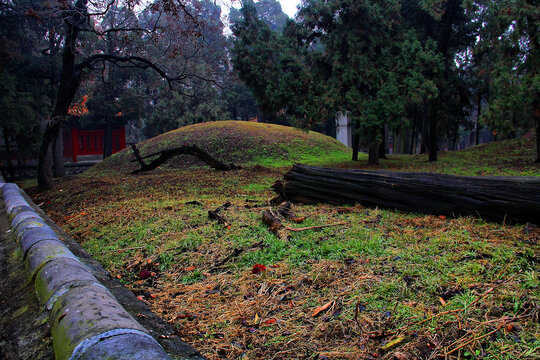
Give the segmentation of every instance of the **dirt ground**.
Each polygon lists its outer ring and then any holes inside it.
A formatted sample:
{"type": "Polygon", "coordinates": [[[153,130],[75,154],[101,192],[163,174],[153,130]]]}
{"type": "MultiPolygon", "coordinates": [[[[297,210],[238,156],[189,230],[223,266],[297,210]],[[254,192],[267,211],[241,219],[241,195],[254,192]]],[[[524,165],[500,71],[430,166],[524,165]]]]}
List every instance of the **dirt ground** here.
{"type": "Polygon", "coordinates": [[[0,200],[0,359],[4,360],[13,359],[54,359],[54,354],[48,321],[48,313],[40,306],[34,293],[34,288],[32,283],[28,281],[28,274],[16,243],[10,234],[8,217],[5,211],[4,203],[0,200]]]}

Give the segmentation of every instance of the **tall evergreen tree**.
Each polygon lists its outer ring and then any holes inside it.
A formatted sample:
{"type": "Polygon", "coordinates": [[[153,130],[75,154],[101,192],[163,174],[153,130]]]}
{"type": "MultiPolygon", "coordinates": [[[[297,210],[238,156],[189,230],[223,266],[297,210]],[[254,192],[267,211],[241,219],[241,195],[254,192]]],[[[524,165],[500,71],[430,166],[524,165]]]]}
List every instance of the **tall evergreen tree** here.
{"type": "Polygon", "coordinates": [[[537,1],[531,0],[504,0],[500,1],[478,1],[471,4],[471,11],[481,14],[484,20],[480,33],[478,47],[486,53],[481,60],[482,68],[489,78],[489,97],[488,108],[484,115],[486,121],[492,129],[500,134],[506,135],[521,131],[525,131],[531,127],[536,127],[537,155],[536,162],[540,162],[540,13],[540,8],[537,1]]]}
{"type": "MultiPolygon", "coordinates": [[[[284,29],[289,18],[283,11],[280,3],[276,0],[261,0],[254,2],[251,0],[245,0],[242,5],[249,5],[254,7],[260,20],[267,24],[270,29],[275,32],[282,32],[284,29]]],[[[241,21],[244,16],[241,9],[231,8],[228,18],[230,23],[234,24],[241,21]]]]}
{"type": "Polygon", "coordinates": [[[453,81],[457,77],[456,57],[457,53],[465,50],[474,43],[474,34],[471,27],[475,26],[467,15],[463,0],[402,0],[402,11],[405,27],[415,29],[419,40],[424,44],[430,41],[436,45],[436,51],[442,62],[442,71],[433,73],[431,79],[436,84],[438,91],[438,97],[426,99],[420,111],[423,124],[423,139],[428,139],[427,146],[429,153],[429,161],[437,161],[437,156],[439,133],[439,120],[447,115],[449,107],[464,106],[459,103],[449,104],[448,100],[460,98],[453,95],[460,90],[454,87],[457,83],[453,81]]]}
{"type": "Polygon", "coordinates": [[[389,0],[367,1],[340,0],[331,2],[317,1],[309,3],[300,12],[298,18],[311,32],[313,37],[320,39],[326,61],[331,67],[330,85],[336,99],[335,103],[343,110],[350,110],[353,116],[355,136],[353,147],[353,159],[357,159],[358,147],[358,138],[361,133],[369,144],[369,164],[378,164],[378,145],[382,138],[381,129],[385,124],[394,126],[404,120],[405,103],[400,90],[403,79],[398,70],[399,65],[398,60],[404,35],[401,25],[400,6],[399,1],[389,0]]]}
{"type": "Polygon", "coordinates": [[[0,124],[5,144],[10,175],[13,178],[12,149],[17,144],[18,160],[24,163],[25,158],[35,155],[35,148],[31,145],[36,143],[40,134],[39,126],[49,110],[52,101],[51,86],[54,76],[54,61],[43,61],[43,55],[50,59],[51,55],[61,38],[47,32],[47,18],[42,19],[37,25],[35,21],[35,14],[27,12],[28,6],[27,2],[19,0],[1,4],[0,11],[0,124]],[[41,54],[34,49],[42,49],[41,54]]]}

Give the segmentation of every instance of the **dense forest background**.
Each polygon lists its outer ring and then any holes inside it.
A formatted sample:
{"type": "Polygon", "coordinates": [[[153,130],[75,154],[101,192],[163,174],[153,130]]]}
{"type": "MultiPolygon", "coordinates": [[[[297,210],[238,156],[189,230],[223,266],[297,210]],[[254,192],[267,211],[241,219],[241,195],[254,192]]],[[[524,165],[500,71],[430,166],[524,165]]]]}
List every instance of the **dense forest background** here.
{"type": "MultiPolygon", "coordinates": [[[[45,188],[51,184],[55,144],[64,123],[73,121],[82,127],[110,129],[118,125],[127,125],[133,141],[152,136],[189,124],[226,119],[247,120],[257,114],[260,121],[292,125],[304,129],[320,129],[333,120],[337,111],[348,112],[353,124],[353,159],[357,159],[359,148],[369,148],[369,163],[377,164],[384,148],[385,133],[392,132],[400,141],[399,152],[410,153],[428,152],[430,161],[435,161],[442,143],[452,150],[463,131],[473,131],[478,144],[480,129],[487,128],[496,139],[517,137],[533,129],[540,133],[540,108],[539,41],[540,11],[535,0],[470,1],[452,0],[368,0],[303,1],[295,19],[287,18],[276,0],[244,1],[239,9],[231,7],[226,16],[214,1],[179,1],[157,0],[153,2],[86,0],[1,0],[0,8],[0,123],[6,150],[17,149],[20,164],[37,157],[40,164],[40,187],[45,188]]],[[[62,175],[61,164],[57,164],[57,175],[62,175]]]]}

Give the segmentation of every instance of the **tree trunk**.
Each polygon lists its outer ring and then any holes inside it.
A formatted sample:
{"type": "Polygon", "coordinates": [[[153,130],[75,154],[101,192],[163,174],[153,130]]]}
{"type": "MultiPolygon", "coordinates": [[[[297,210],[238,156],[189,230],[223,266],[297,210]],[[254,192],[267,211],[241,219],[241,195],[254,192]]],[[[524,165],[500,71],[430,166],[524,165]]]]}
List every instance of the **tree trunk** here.
{"type": "Polygon", "coordinates": [[[379,143],[374,140],[369,143],[368,161],[368,165],[378,165],[379,163],[379,143]]]}
{"type": "Polygon", "coordinates": [[[476,126],[475,141],[475,145],[478,145],[479,143],[479,130],[480,132],[479,123],[481,115],[481,95],[479,92],[477,99],[477,111],[476,126]]]}
{"type": "Polygon", "coordinates": [[[8,169],[8,173],[10,177],[12,181],[15,177],[14,169],[12,161],[11,151],[10,147],[11,147],[9,132],[7,127],[3,125],[3,135],[5,144],[7,160],[8,169]]]}
{"type": "Polygon", "coordinates": [[[58,136],[61,124],[61,120],[57,118],[51,120],[47,125],[43,134],[38,157],[38,172],[37,177],[39,190],[42,191],[53,187],[52,157],[52,148],[54,143],[54,139],[58,136]]]}
{"type": "Polygon", "coordinates": [[[455,151],[456,149],[457,137],[458,139],[459,125],[457,119],[454,128],[452,139],[452,150],[455,151]]]}
{"type": "Polygon", "coordinates": [[[112,155],[113,143],[112,145],[113,137],[112,120],[110,117],[106,117],[105,132],[103,146],[103,159],[104,159],[112,155]]]}
{"type": "Polygon", "coordinates": [[[386,154],[386,130],[384,124],[381,129],[382,136],[382,140],[379,144],[378,151],[378,158],[381,159],[387,159],[386,154]]]}
{"type": "Polygon", "coordinates": [[[16,137],[17,155],[17,162],[18,166],[23,166],[26,164],[26,160],[24,146],[25,142],[22,136],[20,134],[16,137]]]}
{"type": "Polygon", "coordinates": [[[418,122],[418,120],[416,116],[415,115],[411,136],[411,140],[409,154],[412,156],[415,150],[416,138],[416,130],[418,122]]]}
{"type": "Polygon", "coordinates": [[[438,145],[437,138],[438,134],[437,133],[437,117],[430,113],[429,126],[429,157],[428,161],[432,162],[437,161],[437,150],[438,145]]]}
{"type": "Polygon", "coordinates": [[[135,144],[131,143],[132,151],[137,160],[132,160],[139,162],[141,168],[133,171],[132,173],[137,174],[144,171],[149,171],[155,169],[166,162],[169,158],[179,155],[190,155],[195,156],[208,165],[217,170],[229,171],[239,169],[241,168],[232,164],[226,164],[216,159],[205,151],[195,146],[183,146],[176,148],[164,150],[160,152],[148,155],[144,157],[141,156],[139,151],[135,144]],[[159,154],[159,157],[148,164],[143,159],[154,156],[159,154]]]}
{"type": "Polygon", "coordinates": [[[422,132],[421,137],[420,154],[424,154],[427,152],[428,146],[429,131],[428,122],[429,117],[427,111],[428,113],[428,108],[427,103],[424,103],[422,113],[422,132]]]}
{"type": "Polygon", "coordinates": [[[360,135],[355,132],[353,135],[352,147],[353,151],[352,156],[352,161],[358,161],[359,145],[360,140],[359,136],[360,135]]]}
{"type": "Polygon", "coordinates": [[[540,177],[495,177],[487,176],[469,177],[431,173],[406,173],[383,171],[351,170],[320,168],[303,165],[296,165],[284,177],[285,181],[277,181],[272,188],[286,200],[305,202],[324,202],[337,204],[350,203],[360,203],[365,206],[373,206],[439,215],[453,216],[479,216],[486,219],[511,223],[531,222],[540,224],[540,177]]]}
{"type": "Polygon", "coordinates": [[[540,119],[537,119],[536,124],[536,161],[534,161],[538,164],[540,164],[540,119]]]}
{"type": "Polygon", "coordinates": [[[75,4],[76,11],[70,21],[64,21],[66,36],[63,43],[62,60],[62,67],[55,105],[48,123],[43,134],[38,157],[38,172],[37,176],[38,184],[38,189],[42,191],[53,187],[52,156],[53,145],[60,131],[61,124],[68,112],[76,92],[80,84],[81,76],[81,68],[75,65],[75,55],[77,52],[76,47],[78,34],[80,30],[77,26],[81,23],[81,18],[86,16],[86,0],[77,0],[75,4]]]}
{"type": "Polygon", "coordinates": [[[58,134],[54,142],[53,147],[53,164],[54,168],[53,169],[54,177],[60,178],[61,177],[65,177],[65,172],[63,154],[63,139],[62,130],[60,126],[58,134]]]}

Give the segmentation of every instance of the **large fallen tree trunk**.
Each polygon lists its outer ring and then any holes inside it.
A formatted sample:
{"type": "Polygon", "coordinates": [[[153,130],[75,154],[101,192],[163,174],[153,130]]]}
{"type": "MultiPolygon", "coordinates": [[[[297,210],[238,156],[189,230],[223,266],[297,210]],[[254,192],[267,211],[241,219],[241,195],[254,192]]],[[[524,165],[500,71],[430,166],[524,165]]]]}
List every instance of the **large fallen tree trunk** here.
{"type": "Polygon", "coordinates": [[[135,144],[131,143],[132,150],[137,162],[139,162],[141,168],[133,171],[134,175],[141,172],[153,170],[163,164],[172,157],[179,155],[190,155],[195,156],[211,167],[217,170],[221,170],[226,171],[238,169],[240,168],[232,164],[226,164],[216,159],[206,152],[196,146],[181,146],[176,148],[164,150],[144,157],[141,156],[139,151],[135,144]],[[156,155],[160,155],[148,164],[143,159],[156,155]]]}
{"type": "Polygon", "coordinates": [[[490,220],[503,221],[507,223],[526,222],[540,223],[540,177],[469,177],[430,173],[425,173],[354,170],[320,168],[303,165],[296,165],[284,177],[284,181],[277,181],[273,186],[274,190],[286,200],[302,202],[323,202],[339,204],[350,203],[360,203],[366,206],[376,206],[407,211],[450,216],[477,216],[490,220]]]}

